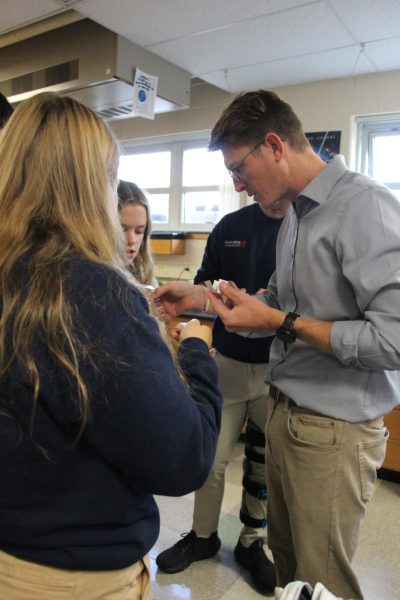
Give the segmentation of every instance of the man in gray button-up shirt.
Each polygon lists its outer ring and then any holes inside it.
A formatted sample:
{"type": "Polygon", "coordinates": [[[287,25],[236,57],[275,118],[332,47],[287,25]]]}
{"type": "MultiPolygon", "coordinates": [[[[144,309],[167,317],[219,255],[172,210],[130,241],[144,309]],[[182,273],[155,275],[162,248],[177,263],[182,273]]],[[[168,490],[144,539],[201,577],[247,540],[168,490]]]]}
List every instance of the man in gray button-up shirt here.
{"type": "MultiPolygon", "coordinates": [[[[287,346],[279,338],[274,339],[269,372],[270,381],[299,405],[325,415],[355,423],[372,419],[386,414],[399,402],[400,384],[400,294],[400,202],[383,186],[346,168],[342,157],[336,156],[302,191],[294,203],[294,209],[283,224],[278,243],[279,266],[269,284],[269,294],[262,300],[271,306],[323,321],[320,332],[329,327],[329,352],[322,352],[319,344],[314,345],[297,331],[297,327],[311,327],[311,323],[297,321],[294,326],[299,340],[287,346]]],[[[315,322],[315,336],[320,325],[315,322]]]]}
{"type": "Polygon", "coordinates": [[[269,283],[267,295],[254,297],[223,283],[219,286],[225,302],[211,293],[181,284],[169,284],[157,292],[157,297],[166,313],[175,314],[192,307],[212,306],[229,331],[241,332],[245,335],[276,335],[272,345],[268,373],[271,395],[268,401],[269,416],[267,430],[268,543],[273,553],[279,586],[296,579],[308,581],[314,586],[319,580],[332,592],[344,598],[362,600],[363,596],[351,564],[358,544],[360,529],[386,449],[387,432],[382,419],[400,400],[400,202],[383,186],[365,176],[349,171],[339,155],[327,165],[312,149],[303,133],[301,124],[291,107],[273,93],[262,90],[239,95],[225,110],[212,130],[210,150],[221,150],[237,191],[245,192],[266,209],[289,197],[293,205],[280,230],[277,249],[277,269],[269,283]]]}
{"type": "Polygon", "coordinates": [[[267,434],[268,540],[275,559],[279,584],[283,586],[293,579],[307,580],[313,585],[319,580],[340,597],[361,600],[363,596],[351,564],[358,542],[360,528],[386,448],[387,434],[382,419],[400,400],[400,202],[383,186],[365,176],[351,172],[339,156],[327,165],[312,149],[304,136],[300,122],[290,107],[273,92],[260,91],[239,95],[224,112],[212,131],[210,150],[221,149],[237,191],[245,191],[265,208],[289,197],[294,205],[280,229],[277,250],[277,268],[261,301],[223,284],[219,286],[229,305],[208,294],[211,303],[229,331],[254,331],[253,335],[276,334],[271,350],[268,377],[271,387],[267,434]]]}

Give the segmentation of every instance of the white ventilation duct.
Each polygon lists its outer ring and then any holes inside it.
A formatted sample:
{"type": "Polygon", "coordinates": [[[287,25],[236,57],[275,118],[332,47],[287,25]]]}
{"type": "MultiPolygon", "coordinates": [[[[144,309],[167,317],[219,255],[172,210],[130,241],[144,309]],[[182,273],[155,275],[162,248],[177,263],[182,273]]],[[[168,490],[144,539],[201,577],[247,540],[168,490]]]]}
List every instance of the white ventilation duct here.
{"type": "Polygon", "coordinates": [[[67,25],[5,47],[0,48],[0,90],[11,103],[16,103],[42,91],[51,91],[68,94],[90,107],[105,119],[126,118],[132,116],[133,79],[136,67],[159,78],[155,109],[156,113],[188,108],[190,101],[190,73],[182,69],[88,19],[67,25]]]}

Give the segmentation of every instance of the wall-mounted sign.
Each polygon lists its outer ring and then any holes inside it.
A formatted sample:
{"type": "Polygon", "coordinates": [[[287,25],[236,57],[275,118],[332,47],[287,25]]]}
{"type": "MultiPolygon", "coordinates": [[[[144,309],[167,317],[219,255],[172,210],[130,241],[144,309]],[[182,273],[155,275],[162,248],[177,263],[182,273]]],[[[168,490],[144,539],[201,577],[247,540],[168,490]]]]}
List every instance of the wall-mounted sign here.
{"type": "Polygon", "coordinates": [[[328,162],[340,151],[340,147],[341,131],[326,131],[324,132],[310,132],[305,134],[313,149],[322,159],[328,162]]]}
{"type": "Polygon", "coordinates": [[[136,115],[150,119],[154,119],[155,102],[158,84],[158,77],[156,76],[150,75],[142,71],[138,68],[136,68],[134,81],[132,111],[136,115]]]}

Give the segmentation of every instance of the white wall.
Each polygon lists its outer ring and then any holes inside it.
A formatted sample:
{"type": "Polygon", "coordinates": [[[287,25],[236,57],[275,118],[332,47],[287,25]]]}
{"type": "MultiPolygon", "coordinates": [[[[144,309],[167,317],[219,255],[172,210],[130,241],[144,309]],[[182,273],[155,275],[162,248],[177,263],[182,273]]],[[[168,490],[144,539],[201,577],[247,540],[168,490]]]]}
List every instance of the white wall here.
{"type": "MultiPolygon", "coordinates": [[[[354,116],[400,112],[400,71],[391,71],[383,73],[284,87],[274,90],[291,105],[301,120],[306,132],[316,131],[341,130],[341,151],[350,166],[354,166],[354,143],[355,139],[354,116]]],[[[190,109],[156,116],[154,122],[143,119],[132,119],[117,121],[113,124],[114,131],[121,140],[158,139],[163,136],[210,130],[224,108],[234,96],[208,85],[199,83],[193,87],[190,109]]],[[[183,277],[193,278],[201,259],[205,242],[194,240],[187,240],[186,245],[187,250],[185,256],[163,257],[154,257],[161,277],[177,277],[177,267],[190,267],[190,274],[185,273],[183,277]]]]}
{"type": "Polygon", "coordinates": [[[154,259],[155,267],[154,271],[155,275],[159,280],[172,279],[193,280],[199,266],[200,266],[206,242],[205,240],[186,240],[186,251],[184,255],[171,256],[159,255],[154,255],[154,259]],[[186,267],[190,271],[183,271],[186,267]]]}

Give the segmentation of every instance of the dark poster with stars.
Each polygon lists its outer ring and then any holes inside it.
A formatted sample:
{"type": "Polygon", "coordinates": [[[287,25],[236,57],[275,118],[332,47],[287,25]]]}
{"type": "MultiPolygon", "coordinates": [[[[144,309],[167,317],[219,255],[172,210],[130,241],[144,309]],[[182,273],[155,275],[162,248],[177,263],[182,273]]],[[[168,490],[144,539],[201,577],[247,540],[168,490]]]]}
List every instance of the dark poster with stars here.
{"type": "Polygon", "coordinates": [[[324,160],[328,162],[340,151],[340,145],[341,131],[327,131],[323,132],[314,132],[304,133],[316,153],[324,160]]]}

